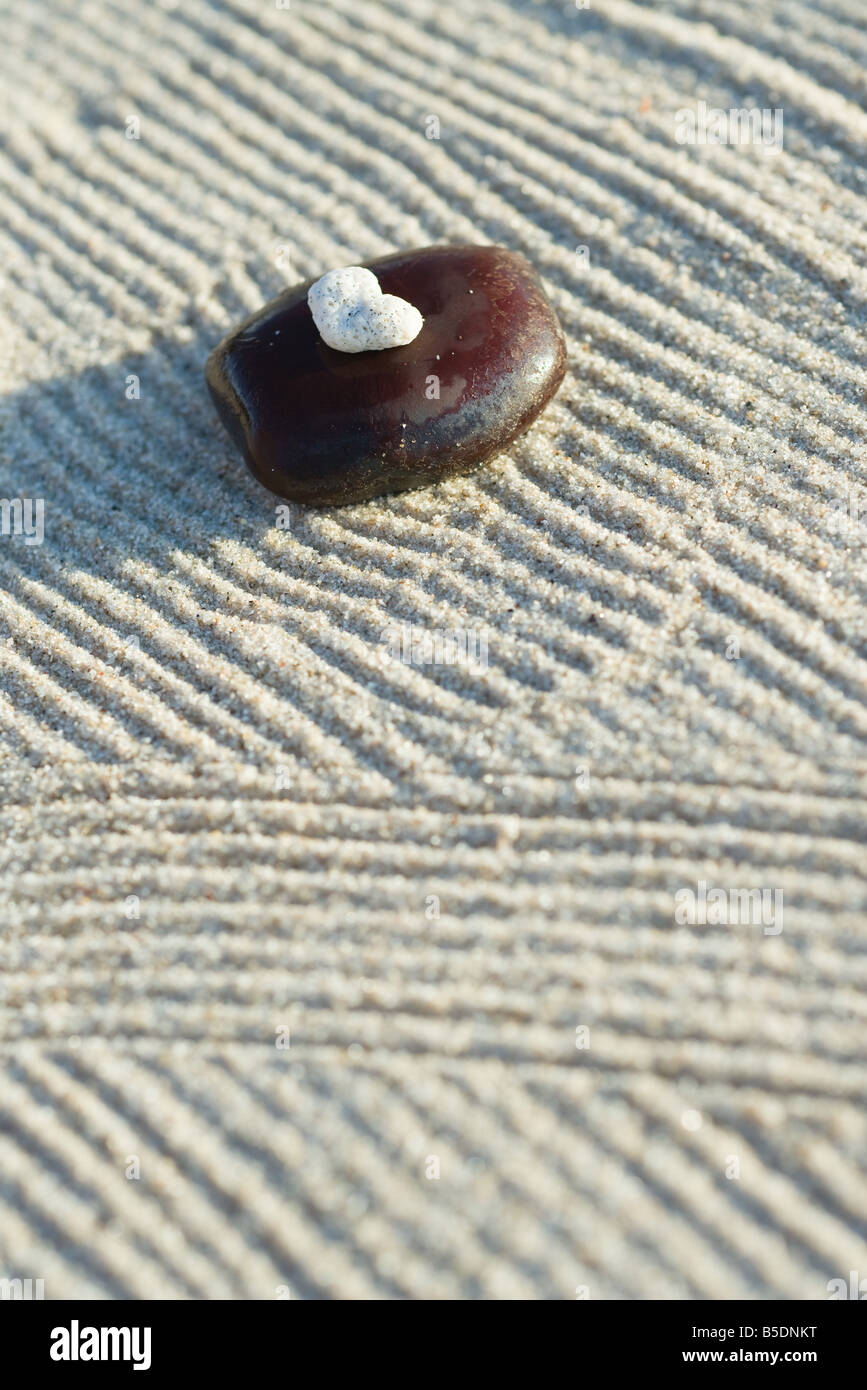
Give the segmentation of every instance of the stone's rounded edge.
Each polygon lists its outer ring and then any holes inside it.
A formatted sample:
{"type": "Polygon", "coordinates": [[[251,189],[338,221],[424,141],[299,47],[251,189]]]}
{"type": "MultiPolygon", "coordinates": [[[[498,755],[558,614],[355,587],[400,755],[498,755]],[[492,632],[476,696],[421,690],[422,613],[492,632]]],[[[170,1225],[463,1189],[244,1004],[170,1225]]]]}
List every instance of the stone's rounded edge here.
{"type": "Polygon", "coordinates": [[[466,476],[489,464],[508,450],[514,442],[527,433],[558,392],[566,375],[568,360],[566,339],[557,320],[558,336],[557,361],[549,378],[549,384],[540,401],[494,444],[490,452],[469,462],[453,463],[444,468],[432,464],[424,474],[417,469],[411,481],[399,473],[383,471],[382,461],[376,458],[360,460],[356,467],[352,496],[347,495],[345,480],[321,478],[314,486],[283,471],[265,476],[247,448],[243,450],[246,462],[256,481],[276,496],[299,505],[334,508],[357,505],[379,498],[387,498],[433,486],[454,477],[466,476]]]}
{"type": "Polygon", "coordinates": [[[233,444],[241,453],[250,471],[255,474],[254,461],[249,441],[250,419],[246,405],[232,386],[225,368],[226,359],[239,330],[234,330],[211,351],[206,363],[204,375],[207,387],[219,419],[233,444]]]}
{"type": "Polygon", "coordinates": [[[445,469],[433,467],[424,475],[418,469],[410,482],[400,475],[383,473],[379,459],[359,461],[351,497],[347,493],[345,481],[323,480],[315,487],[285,473],[265,477],[248,451],[244,450],[246,462],[256,481],[276,496],[299,505],[334,508],[357,505],[379,498],[386,498],[436,485],[449,479],[468,475],[489,464],[508,450],[514,442],[527,433],[556,394],[563,382],[568,363],[564,338],[558,368],[551,380],[551,388],[539,406],[492,448],[491,452],[470,462],[451,464],[445,469]]]}
{"type": "Polygon", "coordinates": [[[253,427],[247,408],[234,387],[225,365],[233,346],[267,320],[302,298],[306,305],[308,289],[316,283],[316,277],[295,284],[252,313],[225,336],[208,357],[204,375],[220,419],[256,481],[276,496],[312,508],[349,506],[431,486],[452,477],[466,475],[491,462],[528,431],[560,389],[569,364],[565,334],[539,271],[521,251],[488,243],[478,245],[463,243],[456,245],[443,244],[395,252],[368,262],[365,266],[376,274],[414,257],[489,252],[501,261],[511,261],[534,291],[555,335],[557,357],[548,374],[545,388],[517,422],[492,444],[491,450],[466,462],[448,461],[445,467],[440,460],[425,468],[416,464],[412,477],[384,466],[385,460],[377,457],[359,458],[354,465],[355,480],[350,490],[344,477],[333,473],[311,482],[281,470],[262,470],[254,454],[253,427]]]}

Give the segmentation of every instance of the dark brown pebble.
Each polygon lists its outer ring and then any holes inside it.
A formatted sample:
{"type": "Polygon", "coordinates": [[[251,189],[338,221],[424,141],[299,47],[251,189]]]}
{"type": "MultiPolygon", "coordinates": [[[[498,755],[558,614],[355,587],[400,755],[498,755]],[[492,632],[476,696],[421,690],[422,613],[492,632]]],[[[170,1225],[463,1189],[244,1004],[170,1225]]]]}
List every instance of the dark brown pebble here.
{"type": "Polygon", "coordinates": [[[289,289],[228,335],[208,358],[206,379],[221,419],[257,479],[278,496],[313,505],[346,504],[425,485],[471,469],[498,454],[529,427],[560,386],[567,362],[563,333],[535,270],[522,255],[496,246],[442,246],[401,253],[368,263],[385,293],[401,296],[419,309],[426,321],[416,340],[406,346],[353,354],[332,350],[320,338],[307,303],[308,282],[289,289]]]}

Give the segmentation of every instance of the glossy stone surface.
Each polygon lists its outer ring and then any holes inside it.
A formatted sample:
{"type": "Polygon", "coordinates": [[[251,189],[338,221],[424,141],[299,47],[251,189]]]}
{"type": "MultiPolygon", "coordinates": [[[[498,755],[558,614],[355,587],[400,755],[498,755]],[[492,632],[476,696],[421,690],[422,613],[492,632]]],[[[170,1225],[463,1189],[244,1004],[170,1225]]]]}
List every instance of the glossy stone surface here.
{"type": "Polygon", "coordinates": [[[213,352],[205,369],[209,388],[227,430],[244,455],[254,476],[278,496],[313,505],[345,504],[432,483],[474,467],[502,451],[531,424],[556,391],[565,373],[566,351],[562,331],[535,270],[523,256],[499,247],[429,247],[369,262],[384,292],[409,300],[424,316],[424,326],[413,343],[380,351],[344,354],[326,346],[316,329],[306,300],[311,281],[287,290],[230,334],[213,352]]]}

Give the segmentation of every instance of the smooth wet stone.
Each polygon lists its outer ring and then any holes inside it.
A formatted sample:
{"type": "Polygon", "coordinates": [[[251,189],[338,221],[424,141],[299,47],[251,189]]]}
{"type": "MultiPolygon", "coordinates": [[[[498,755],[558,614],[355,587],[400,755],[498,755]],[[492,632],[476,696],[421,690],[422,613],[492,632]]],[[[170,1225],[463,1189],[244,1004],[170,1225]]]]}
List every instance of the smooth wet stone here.
{"type": "Polygon", "coordinates": [[[384,293],[399,296],[419,309],[425,324],[410,344],[378,351],[343,353],[328,347],[317,332],[306,298],[313,280],[287,290],[225,338],[207,361],[207,382],[223,423],[244,455],[254,476],[274,493],[294,501],[316,505],[345,504],[428,484],[471,469],[501,452],[528,427],[556,392],[566,369],[566,350],[562,331],[536,272],[522,255],[495,246],[429,247],[368,262],[384,293]]]}

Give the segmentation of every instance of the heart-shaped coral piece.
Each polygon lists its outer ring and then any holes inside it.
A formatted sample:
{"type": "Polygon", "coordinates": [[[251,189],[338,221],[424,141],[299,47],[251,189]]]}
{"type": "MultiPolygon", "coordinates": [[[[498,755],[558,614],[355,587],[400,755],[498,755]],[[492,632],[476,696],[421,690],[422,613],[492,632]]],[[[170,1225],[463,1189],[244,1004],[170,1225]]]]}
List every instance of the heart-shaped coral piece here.
{"type": "Polygon", "coordinates": [[[418,335],[425,321],[418,310],[405,300],[397,296],[383,293],[376,275],[366,267],[353,266],[330,271],[314,283],[308,292],[308,304],[318,331],[326,344],[335,350],[352,353],[409,345],[418,335]]]}

